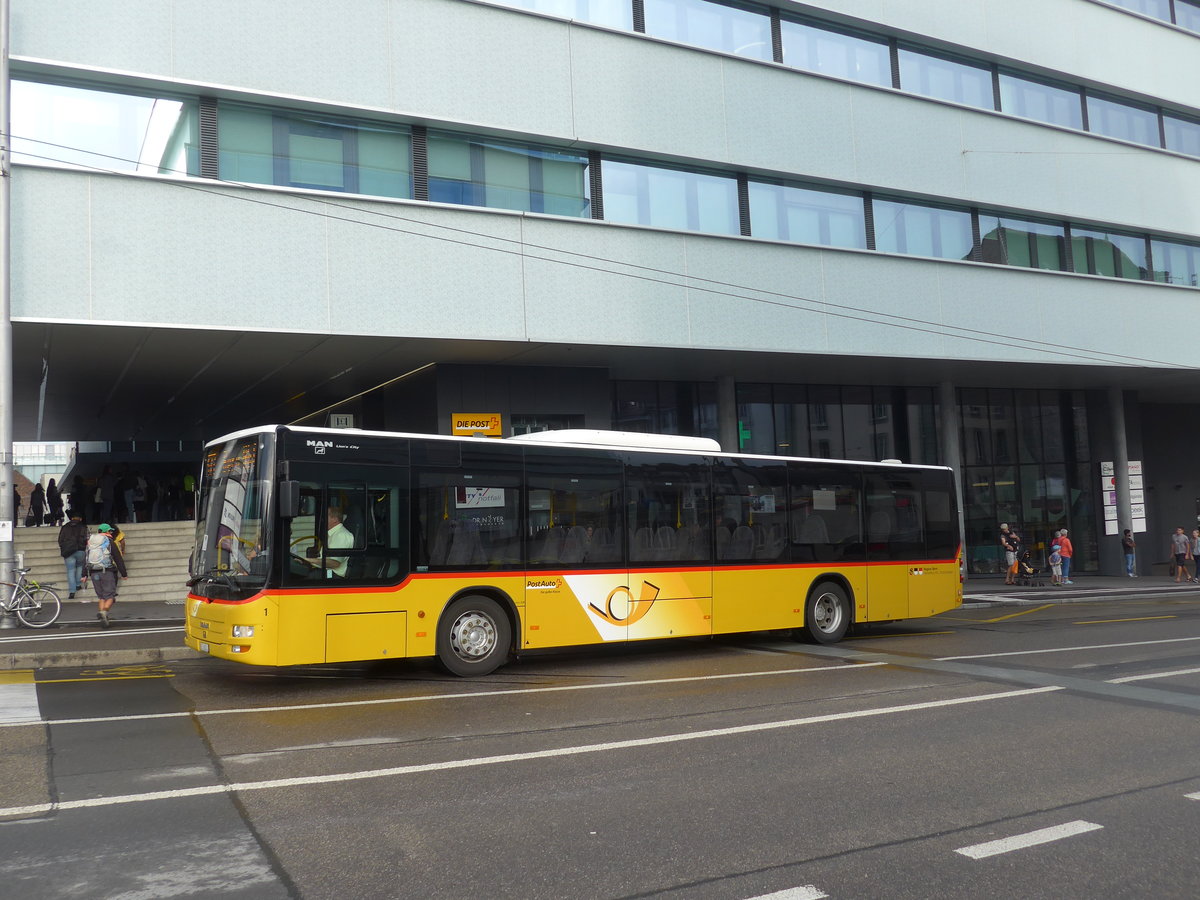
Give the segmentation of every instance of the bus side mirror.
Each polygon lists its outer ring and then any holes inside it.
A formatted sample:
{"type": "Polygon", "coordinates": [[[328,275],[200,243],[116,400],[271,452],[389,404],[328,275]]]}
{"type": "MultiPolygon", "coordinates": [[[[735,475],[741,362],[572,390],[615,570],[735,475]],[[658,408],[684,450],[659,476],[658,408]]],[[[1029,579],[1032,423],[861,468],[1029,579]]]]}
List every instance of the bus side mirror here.
{"type": "Polygon", "coordinates": [[[279,481],[278,504],[281,518],[290,519],[299,516],[301,496],[300,483],[293,480],[279,481]]]}

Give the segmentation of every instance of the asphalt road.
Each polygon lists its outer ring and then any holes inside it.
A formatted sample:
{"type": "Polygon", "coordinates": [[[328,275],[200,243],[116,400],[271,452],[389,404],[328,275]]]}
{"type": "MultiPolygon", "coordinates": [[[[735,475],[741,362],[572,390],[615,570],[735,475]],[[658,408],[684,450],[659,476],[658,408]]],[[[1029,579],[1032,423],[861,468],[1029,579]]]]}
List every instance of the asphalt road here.
{"type": "Polygon", "coordinates": [[[671,898],[706,900],[845,898],[1191,898],[1200,894],[1200,593],[1060,605],[981,608],[870,630],[832,648],[797,644],[771,634],[529,656],[480,681],[453,679],[420,661],[260,670],[205,658],[140,665],[0,671],[0,896],[18,898],[122,897],[671,898]]]}

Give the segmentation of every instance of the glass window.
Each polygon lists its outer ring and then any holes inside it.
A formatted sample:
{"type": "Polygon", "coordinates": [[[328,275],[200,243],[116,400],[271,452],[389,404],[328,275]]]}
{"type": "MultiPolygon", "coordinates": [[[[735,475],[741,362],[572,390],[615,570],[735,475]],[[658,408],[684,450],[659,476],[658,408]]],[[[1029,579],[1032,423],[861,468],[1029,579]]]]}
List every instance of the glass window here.
{"type": "Polygon", "coordinates": [[[509,6],[621,29],[632,30],[632,8],[630,3],[616,0],[489,0],[500,5],[509,6]]]}
{"type": "Polygon", "coordinates": [[[749,4],[728,4],[699,0],[645,0],[645,22],[647,34],[695,46],[708,48],[768,61],[773,59],[769,17],[763,9],[749,4]]]}
{"type": "Polygon", "coordinates": [[[622,466],[619,460],[602,455],[568,454],[540,451],[534,448],[526,451],[527,502],[526,537],[529,566],[568,567],[620,566],[624,564],[621,513],[622,466]]]}
{"type": "Polygon", "coordinates": [[[903,202],[873,199],[876,250],[880,251],[952,259],[970,259],[973,247],[971,217],[967,211],[947,209],[903,202]]]}
{"type": "Polygon", "coordinates": [[[1148,110],[1090,95],[1087,98],[1089,131],[1145,145],[1159,147],[1160,143],[1157,113],[1148,110]]]}
{"type": "Polygon", "coordinates": [[[865,557],[861,531],[861,479],[841,468],[824,468],[805,463],[789,463],[787,467],[790,487],[789,530],[793,562],[859,561],[865,557]]]}
{"type": "Polygon", "coordinates": [[[755,560],[762,562],[786,561],[788,547],[786,470],[783,464],[748,461],[740,463],[727,462],[714,468],[713,504],[716,552],[718,561],[755,560]]]}
{"type": "Polygon", "coordinates": [[[913,474],[914,479],[923,485],[924,493],[924,520],[926,547],[926,555],[932,559],[953,559],[958,550],[958,519],[953,474],[946,472],[924,471],[913,474]]]}
{"type": "Polygon", "coordinates": [[[779,455],[804,457],[810,455],[807,390],[803,385],[778,384],[774,386],[774,406],[775,453],[779,455]]]}
{"type": "Polygon", "coordinates": [[[473,569],[516,569],[522,566],[520,515],[521,456],[519,450],[477,449],[464,445],[431,442],[427,444],[413,443],[414,459],[428,462],[414,471],[413,515],[416,538],[414,552],[417,571],[473,569]]]}
{"type": "Polygon", "coordinates": [[[1045,83],[1021,77],[1002,71],[999,76],[1002,111],[1009,114],[1082,130],[1082,110],[1079,90],[1053,86],[1045,83]]]}
{"type": "Polygon", "coordinates": [[[890,54],[888,43],[784,19],[781,24],[784,63],[796,68],[855,81],[888,87],[892,86],[890,54]]]}
{"type": "Polygon", "coordinates": [[[1171,116],[1164,116],[1164,127],[1167,149],[1194,156],[1200,157],[1200,122],[1171,116]]]}
{"type": "Polygon", "coordinates": [[[110,171],[189,175],[199,175],[198,113],[195,101],[109,92],[60,85],[14,80],[11,86],[12,162],[22,163],[81,165],[110,171]]]}
{"type": "Polygon", "coordinates": [[[740,234],[736,179],[729,177],[605,159],[603,163],[604,207],[606,220],[624,223],[732,235],[740,234]]]}
{"type": "Polygon", "coordinates": [[[868,560],[916,560],[924,557],[925,552],[923,491],[914,473],[882,472],[867,474],[864,479],[864,490],[866,505],[865,534],[868,560]]]}
{"type": "Polygon", "coordinates": [[[1200,4],[1195,4],[1188,0],[1176,0],[1175,5],[1176,24],[1182,27],[1193,31],[1200,32],[1200,4]]]}
{"type": "Polygon", "coordinates": [[[1153,280],[1164,283],[1192,286],[1200,286],[1200,246],[1152,239],[1151,248],[1154,268],[1153,280]]]}
{"type": "Polygon", "coordinates": [[[994,104],[991,72],[985,68],[900,47],[899,53],[901,84],[903,90],[941,99],[987,109],[994,109],[994,104]]]}
{"type": "Polygon", "coordinates": [[[1170,0],[1108,0],[1116,5],[1169,22],[1171,18],[1170,11],[1170,0]]]}
{"type": "Polygon", "coordinates": [[[1004,217],[980,212],[980,219],[982,259],[987,262],[1061,271],[1065,238],[1065,226],[1004,217]]]}
{"type": "Polygon", "coordinates": [[[1071,242],[1074,271],[1113,277],[1139,279],[1146,277],[1148,268],[1146,258],[1146,242],[1144,237],[1089,230],[1072,227],[1071,242]]]}
{"type": "Polygon", "coordinates": [[[841,389],[834,385],[813,385],[809,391],[809,426],[811,445],[811,455],[820,458],[845,458],[843,441],[842,422],[841,389]]]}
{"type": "Polygon", "coordinates": [[[752,181],[748,184],[752,234],[757,237],[794,242],[866,249],[864,210],[862,196],[752,181]]]}
{"type": "Polygon", "coordinates": [[[583,217],[590,214],[586,155],[440,133],[430,133],[428,140],[429,172],[429,197],[430,201],[583,217]]]}
{"type": "Polygon", "coordinates": [[[404,198],[411,197],[411,144],[408,130],[314,115],[222,103],[218,109],[219,171],[222,180],[279,185],[404,198]]]}
{"type": "Polygon", "coordinates": [[[627,465],[625,471],[629,565],[640,563],[710,564],[712,557],[710,524],[713,520],[708,464],[697,457],[653,460],[627,465]]]}
{"type": "Polygon", "coordinates": [[[772,390],[770,384],[737,384],[737,399],[739,452],[748,453],[771,454],[775,452],[775,444],[772,390]]]}

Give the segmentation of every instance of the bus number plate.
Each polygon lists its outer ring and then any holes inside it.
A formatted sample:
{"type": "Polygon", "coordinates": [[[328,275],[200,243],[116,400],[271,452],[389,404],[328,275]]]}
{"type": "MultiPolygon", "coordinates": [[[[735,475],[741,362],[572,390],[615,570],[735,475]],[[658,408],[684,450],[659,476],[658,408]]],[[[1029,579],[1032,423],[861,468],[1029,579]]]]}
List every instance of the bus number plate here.
{"type": "Polygon", "coordinates": [[[210,647],[209,643],[201,642],[199,646],[201,652],[208,653],[210,652],[210,647]]]}

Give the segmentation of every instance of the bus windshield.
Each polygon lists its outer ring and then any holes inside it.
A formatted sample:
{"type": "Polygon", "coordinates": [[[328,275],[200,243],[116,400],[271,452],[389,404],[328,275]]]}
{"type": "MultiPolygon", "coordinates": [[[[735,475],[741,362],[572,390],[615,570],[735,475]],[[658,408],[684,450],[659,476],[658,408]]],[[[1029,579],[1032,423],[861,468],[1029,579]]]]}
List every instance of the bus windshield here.
{"type": "Polygon", "coordinates": [[[217,599],[243,599],[262,589],[271,570],[271,534],[269,512],[272,436],[264,434],[240,437],[208,448],[204,457],[197,518],[195,548],[191,569],[194,594],[217,599]]]}

